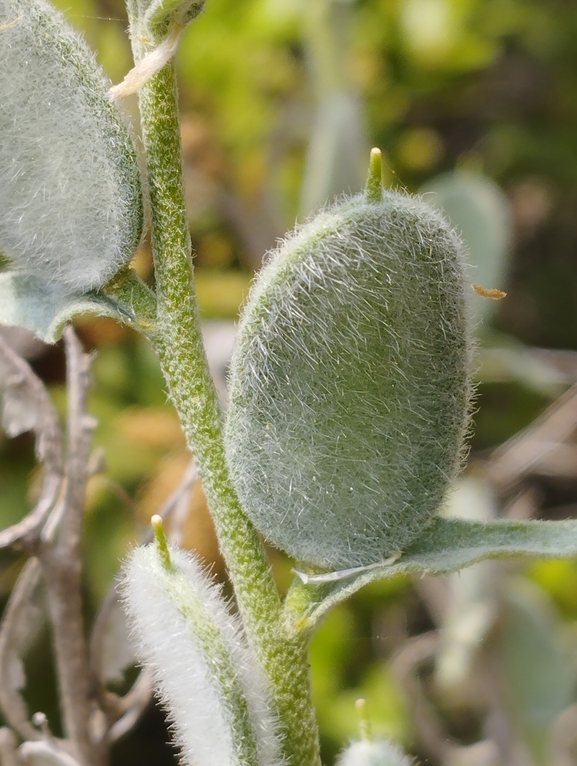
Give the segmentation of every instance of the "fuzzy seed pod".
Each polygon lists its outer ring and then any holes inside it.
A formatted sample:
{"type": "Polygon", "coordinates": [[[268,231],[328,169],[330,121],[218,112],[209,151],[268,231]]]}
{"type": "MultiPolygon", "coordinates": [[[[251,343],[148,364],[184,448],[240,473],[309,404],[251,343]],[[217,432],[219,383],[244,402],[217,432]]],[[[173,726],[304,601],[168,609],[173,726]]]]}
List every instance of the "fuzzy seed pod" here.
{"type": "Polygon", "coordinates": [[[121,114],[107,96],[108,84],[89,49],[51,4],[43,0],[0,0],[0,252],[12,262],[13,267],[74,291],[85,291],[102,286],[130,261],[140,241],[143,223],[143,212],[140,175],[134,146],[121,114]]]}
{"type": "Polygon", "coordinates": [[[232,479],[247,515],[267,539],[300,561],[328,568],[355,567],[378,562],[406,546],[421,533],[439,507],[448,484],[460,466],[470,398],[469,365],[470,352],[460,242],[444,218],[418,198],[383,190],[379,187],[337,203],[294,231],[276,250],[256,281],[242,316],[230,372],[230,404],[226,428],[226,450],[232,479]]]}

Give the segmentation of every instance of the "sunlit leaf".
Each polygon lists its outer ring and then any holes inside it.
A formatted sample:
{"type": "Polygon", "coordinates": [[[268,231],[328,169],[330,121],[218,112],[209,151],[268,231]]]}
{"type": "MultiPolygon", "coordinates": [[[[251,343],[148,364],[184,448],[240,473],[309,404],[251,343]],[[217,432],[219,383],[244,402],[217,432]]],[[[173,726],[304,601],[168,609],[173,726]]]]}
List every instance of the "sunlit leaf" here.
{"type": "Polygon", "coordinates": [[[16,272],[5,272],[0,274],[0,325],[24,327],[46,342],[52,343],[59,339],[65,324],[77,315],[89,313],[117,318],[120,322],[132,319],[121,306],[108,296],[95,293],[78,294],[69,292],[60,285],[47,283],[38,277],[16,272]]]}
{"type": "Polygon", "coordinates": [[[304,626],[312,627],[332,606],[347,598],[369,582],[388,578],[400,574],[448,574],[486,559],[508,557],[566,558],[577,556],[577,521],[519,521],[499,520],[487,522],[472,522],[461,519],[437,517],[417,541],[413,542],[394,563],[386,563],[320,575],[298,574],[304,583],[300,586],[306,589],[309,603],[305,616],[304,626]]]}

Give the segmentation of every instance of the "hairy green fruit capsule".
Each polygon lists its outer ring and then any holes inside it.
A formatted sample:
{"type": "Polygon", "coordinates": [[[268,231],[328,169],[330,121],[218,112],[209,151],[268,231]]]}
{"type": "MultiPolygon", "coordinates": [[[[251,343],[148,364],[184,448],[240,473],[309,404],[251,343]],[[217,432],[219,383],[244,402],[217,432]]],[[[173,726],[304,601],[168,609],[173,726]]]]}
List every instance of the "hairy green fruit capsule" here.
{"type": "Polygon", "coordinates": [[[247,514],[267,539],[299,560],[324,567],[336,568],[375,564],[408,545],[423,531],[440,505],[448,484],[460,466],[470,398],[469,366],[470,346],[465,304],[461,243],[443,217],[417,198],[376,188],[373,177],[364,193],[330,207],[291,234],[272,255],[253,288],[241,320],[230,372],[230,406],[226,428],[226,449],[232,479],[247,514]]]}
{"type": "Polygon", "coordinates": [[[143,223],[143,212],[140,176],[135,150],[127,128],[117,108],[106,95],[109,85],[84,42],[67,26],[62,16],[46,0],[0,0],[0,252],[12,262],[15,268],[74,291],[84,291],[102,286],[130,261],[140,241],[143,223]]]}

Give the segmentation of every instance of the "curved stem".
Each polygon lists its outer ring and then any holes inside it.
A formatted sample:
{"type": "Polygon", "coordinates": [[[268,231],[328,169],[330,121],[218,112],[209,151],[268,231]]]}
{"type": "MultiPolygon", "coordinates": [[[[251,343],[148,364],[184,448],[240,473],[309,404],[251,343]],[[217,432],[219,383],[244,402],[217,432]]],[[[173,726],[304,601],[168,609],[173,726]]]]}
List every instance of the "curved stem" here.
{"type": "MultiPolygon", "coordinates": [[[[140,90],[139,97],[143,138],[145,148],[150,200],[153,251],[157,289],[157,312],[156,331],[151,335],[167,382],[171,398],[179,414],[189,447],[194,454],[248,637],[271,682],[273,696],[285,735],[285,753],[296,766],[316,766],[319,762],[317,727],[311,702],[306,649],[299,638],[294,640],[284,629],[282,606],[260,538],[242,510],[227,471],[222,433],[222,416],[215,388],[209,372],[201,335],[191,259],[191,247],[184,201],[176,86],[173,66],[169,63],[140,90]]],[[[138,34],[138,18],[131,13],[132,40],[137,61],[144,53],[143,36],[138,34]]],[[[129,10],[137,10],[138,3],[129,3],[129,10]]]]}

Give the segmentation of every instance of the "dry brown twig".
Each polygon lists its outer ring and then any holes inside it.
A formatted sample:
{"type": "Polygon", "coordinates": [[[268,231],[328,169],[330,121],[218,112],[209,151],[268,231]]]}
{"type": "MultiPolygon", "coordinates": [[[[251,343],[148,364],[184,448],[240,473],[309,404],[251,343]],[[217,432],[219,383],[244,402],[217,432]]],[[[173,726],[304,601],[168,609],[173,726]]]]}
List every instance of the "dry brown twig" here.
{"type": "Polygon", "coordinates": [[[44,470],[42,486],[37,504],[24,519],[11,527],[0,532],[0,548],[21,548],[33,554],[39,540],[39,534],[59,496],[64,474],[63,440],[58,416],[43,383],[34,373],[26,361],[17,355],[0,334],[0,390],[3,394],[2,425],[10,437],[32,429],[36,437],[36,452],[44,470]]]}
{"type": "Polygon", "coordinates": [[[48,606],[52,628],[56,665],[60,691],[64,730],[75,755],[84,766],[98,766],[105,762],[105,750],[94,745],[102,739],[99,729],[104,723],[102,713],[95,705],[91,689],[88,656],[82,613],[81,574],[82,563],[81,541],[92,432],[95,425],[94,419],[87,414],[86,401],[89,382],[89,357],[82,352],[81,346],[71,327],[67,327],[64,334],[67,354],[68,417],[67,422],[68,450],[65,491],[62,516],[53,540],[41,546],[39,556],[46,583],[48,606]]]}
{"type": "Polygon", "coordinates": [[[57,416],[46,389],[24,360],[19,358],[0,337],[0,370],[4,392],[4,425],[10,436],[32,429],[36,435],[36,452],[44,467],[43,486],[37,506],[22,521],[0,534],[0,546],[24,549],[37,555],[28,562],[13,592],[0,631],[0,704],[10,725],[26,742],[20,758],[25,762],[36,750],[30,748],[34,742],[49,749],[51,757],[65,761],[73,757],[85,766],[98,766],[104,762],[104,750],[97,747],[94,726],[100,712],[93,703],[86,644],[82,619],[82,604],[80,588],[81,566],[81,537],[88,463],[93,420],[86,413],[89,362],[71,328],[66,328],[65,337],[68,362],[69,411],[68,416],[68,457],[65,472],[62,445],[63,440],[57,416]],[[19,690],[24,686],[23,669],[20,657],[38,625],[38,609],[32,598],[44,579],[53,633],[66,741],[59,742],[31,724],[19,690]],[[9,678],[17,670],[21,678],[9,678]]]}
{"type": "Polygon", "coordinates": [[[7,727],[2,727],[0,730],[0,763],[3,766],[19,766],[18,762],[16,749],[17,747],[17,739],[14,733],[7,727]]]}
{"type": "Polygon", "coordinates": [[[577,386],[573,386],[560,397],[539,417],[526,428],[495,450],[487,467],[487,477],[501,494],[508,494],[525,478],[533,472],[541,472],[550,473],[554,464],[559,472],[560,460],[573,477],[577,474],[576,449],[567,443],[577,430],[577,386]]]}
{"type": "MultiPolygon", "coordinates": [[[[1,533],[0,544],[37,554],[26,566],[15,588],[0,630],[1,706],[11,726],[31,746],[34,742],[46,745],[56,759],[61,752],[65,762],[69,752],[83,766],[100,766],[105,757],[103,748],[95,747],[95,741],[104,739],[95,735],[94,723],[103,717],[92,699],[86,642],[84,634],[80,585],[81,571],[81,536],[91,437],[94,421],[86,413],[89,362],[71,328],[67,328],[65,335],[68,363],[69,410],[68,415],[68,455],[65,471],[60,425],[46,389],[24,360],[20,359],[0,337],[0,371],[2,375],[4,424],[9,435],[16,435],[27,430],[35,430],[37,454],[44,467],[44,479],[39,501],[33,511],[19,523],[1,533]],[[43,573],[54,640],[66,742],[58,742],[31,725],[19,690],[24,684],[23,677],[10,684],[9,673],[20,661],[23,638],[35,632],[36,626],[30,615],[30,598],[39,585],[43,573]]],[[[20,757],[26,762],[26,747],[20,757]]]]}
{"type": "Polygon", "coordinates": [[[27,708],[21,694],[25,679],[22,657],[36,630],[39,618],[38,606],[34,614],[34,594],[38,589],[42,581],[42,574],[39,561],[33,557],[26,564],[13,590],[4,614],[0,636],[0,705],[6,721],[14,731],[24,740],[36,740],[41,738],[40,732],[30,724],[27,708]]]}
{"type": "MultiPolygon", "coordinates": [[[[36,437],[36,453],[43,466],[44,476],[38,501],[32,511],[19,522],[0,533],[0,548],[22,549],[29,553],[38,552],[42,531],[58,500],[64,476],[63,441],[58,417],[45,387],[26,362],[0,337],[0,389],[3,394],[3,425],[9,435],[14,436],[32,429],[36,437]]],[[[41,583],[41,569],[38,559],[32,558],[24,568],[13,590],[0,627],[0,704],[6,720],[22,739],[37,740],[41,738],[40,732],[30,724],[25,704],[20,692],[24,685],[24,670],[21,658],[38,628],[41,608],[33,599],[41,583]]]]}
{"type": "MultiPolygon", "coordinates": [[[[3,394],[4,424],[9,436],[33,429],[36,437],[36,451],[44,472],[39,499],[32,511],[21,521],[0,533],[0,546],[23,550],[33,556],[25,566],[14,588],[0,627],[0,706],[11,729],[2,730],[0,738],[0,763],[15,766],[41,758],[65,766],[102,766],[106,761],[110,743],[122,737],[136,724],[152,698],[152,685],[148,672],[141,673],[127,694],[121,697],[107,690],[107,674],[103,657],[103,645],[111,628],[110,621],[118,600],[114,585],[106,597],[95,622],[89,647],[85,636],[82,615],[81,584],[82,557],[81,542],[87,479],[102,465],[90,459],[92,431],[96,422],[87,412],[90,358],[84,354],[71,327],[65,333],[68,398],[66,459],[64,455],[64,440],[57,414],[45,386],[25,362],[0,338],[0,390],[3,394]],[[38,713],[31,720],[21,692],[25,685],[25,672],[22,658],[36,635],[45,610],[44,597],[47,602],[53,636],[65,736],[62,741],[53,737],[44,718],[43,726],[37,726],[38,713]],[[25,742],[18,749],[16,735],[25,742]]],[[[179,486],[166,501],[160,512],[163,517],[173,516],[173,536],[179,538],[197,471],[192,461],[179,486]]]]}

